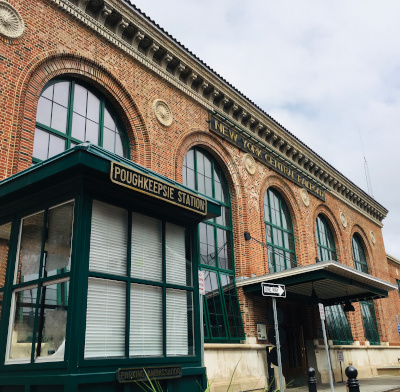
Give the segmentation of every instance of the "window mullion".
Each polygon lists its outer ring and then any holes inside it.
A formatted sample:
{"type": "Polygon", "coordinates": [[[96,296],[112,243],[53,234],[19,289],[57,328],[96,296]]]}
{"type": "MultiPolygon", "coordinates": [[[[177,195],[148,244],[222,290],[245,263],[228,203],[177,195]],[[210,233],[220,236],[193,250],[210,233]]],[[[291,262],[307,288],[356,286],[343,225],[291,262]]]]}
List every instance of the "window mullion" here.
{"type": "MultiPolygon", "coordinates": [[[[100,147],[104,146],[103,145],[103,141],[104,125],[104,119],[105,103],[104,99],[100,99],[100,111],[99,116],[100,114],[99,123],[99,138],[98,142],[100,147]]],[[[115,146],[114,147],[115,149],[115,146]]]]}
{"type": "Polygon", "coordinates": [[[125,347],[125,355],[128,359],[130,355],[129,349],[130,349],[129,341],[130,343],[130,321],[131,317],[130,312],[130,304],[131,294],[130,296],[131,288],[131,249],[132,243],[131,239],[132,235],[132,214],[130,210],[128,213],[128,227],[127,236],[128,234],[127,243],[127,272],[126,299],[126,314],[125,347]]]}
{"type": "Polygon", "coordinates": [[[164,220],[162,223],[162,280],[163,284],[162,289],[162,305],[163,339],[162,346],[163,344],[163,357],[166,357],[167,353],[167,344],[166,340],[167,334],[167,330],[166,299],[166,225],[164,220]]]}
{"type": "Polygon", "coordinates": [[[75,82],[71,80],[70,85],[70,90],[67,115],[67,128],[66,126],[67,144],[66,149],[69,149],[71,145],[72,129],[73,109],[74,96],[75,86],[75,82]]]}
{"type": "Polygon", "coordinates": [[[225,336],[227,336],[229,340],[231,337],[229,326],[229,321],[226,306],[225,296],[223,287],[221,280],[220,271],[218,271],[217,274],[218,283],[220,294],[221,301],[221,305],[223,317],[225,332],[225,336]]]}
{"type": "Polygon", "coordinates": [[[197,162],[197,151],[195,148],[194,152],[193,157],[194,155],[194,171],[195,175],[194,176],[195,184],[195,188],[198,192],[198,179],[197,162]]]}
{"type": "Polygon", "coordinates": [[[35,351],[36,338],[38,326],[38,311],[39,303],[41,299],[42,279],[43,268],[44,260],[44,252],[46,232],[46,226],[48,210],[46,209],[43,214],[42,231],[42,239],[40,259],[39,266],[37,288],[36,295],[35,312],[33,329],[32,334],[31,358],[30,363],[34,362],[35,358],[35,354],[36,350],[35,351]]]}

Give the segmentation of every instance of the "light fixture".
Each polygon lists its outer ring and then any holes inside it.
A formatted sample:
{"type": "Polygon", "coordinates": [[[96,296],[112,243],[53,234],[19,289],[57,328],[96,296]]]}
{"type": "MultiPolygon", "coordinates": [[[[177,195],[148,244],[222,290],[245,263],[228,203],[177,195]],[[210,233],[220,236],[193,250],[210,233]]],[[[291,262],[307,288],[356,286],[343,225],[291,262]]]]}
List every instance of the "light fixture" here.
{"type": "Polygon", "coordinates": [[[349,300],[347,300],[343,308],[343,311],[346,312],[354,312],[355,310],[354,306],[353,306],[349,300]]]}
{"type": "Polygon", "coordinates": [[[244,239],[247,241],[251,240],[251,236],[249,232],[244,232],[244,239]]]}
{"type": "Polygon", "coordinates": [[[310,303],[313,304],[318,302],[319,300],[318,296],[317,295],[312,281],[312,290],[310,299],[310,303]]]}

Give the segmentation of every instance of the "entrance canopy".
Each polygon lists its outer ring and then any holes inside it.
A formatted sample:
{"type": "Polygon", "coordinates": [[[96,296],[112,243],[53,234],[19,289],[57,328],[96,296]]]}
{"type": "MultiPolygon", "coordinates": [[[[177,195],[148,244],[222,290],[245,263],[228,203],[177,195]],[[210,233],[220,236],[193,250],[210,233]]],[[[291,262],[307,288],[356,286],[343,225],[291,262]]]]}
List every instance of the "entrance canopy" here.
{"type": "Polygon", "coordinates": [[[250,278],[245,278],[241,280],[237,279],[236,284],[237,287],[243,287],[245,293],[250,293],[262,295],[261,283],[270,283],[285,284],[287,293],[286,299],[293,301],[312,304],[321,302],[326,306],[343,303],[348,300],[354,302],[365,300],[383,298],[388,297],[388,291],[397,290],[397,286],[383,280],[344,265],[334,261],[326,261],[299,267],[263,276],[250,278]],[[314,287],[316,296],[311,294],[314,287]]]}

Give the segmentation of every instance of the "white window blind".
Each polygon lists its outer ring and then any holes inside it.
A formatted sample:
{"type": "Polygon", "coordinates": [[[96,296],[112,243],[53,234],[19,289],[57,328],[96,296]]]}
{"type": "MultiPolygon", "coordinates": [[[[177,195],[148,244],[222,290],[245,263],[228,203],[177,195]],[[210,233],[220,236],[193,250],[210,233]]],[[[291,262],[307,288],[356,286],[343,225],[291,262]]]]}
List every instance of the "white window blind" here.
{"type": "Polygon", "coordinates": [[[93,200],[90,247],[89,268],[91,271],[95,271],[117,275],[121,275],[126,276],[127,272],[127,248],[128,244],[127,225],[127,211],[123,209],[101,202],[93,200]]]}
{"type": "Polygon", "coordinates": [[[162,228],[161,221],[150,217],[135,213],[132,213],[132,229],[131,276],[135,278],[149,280],[158,282],[162,280],[162,228]]]}
{"type": "Polygon", "coordinates": [[[166,289],[166,325],[167,355],[188,355],[188,307],[187,298],[188,294],[186,290],[166,289]]]}
{"type": "Polygon", "coordinates": [[[130,356],[138,356],[142,355],[151,356],[161,356],[163,353],[163,322],[162,299],[162,291],[161,287],[139,284],[131,284],[130,321],[130,344],[129,346],[130,356]]]}
{"type": "Polygon", "coordinates": [[[104,279],[89,278],[87,305],[86,326],[85,351],[85,358],[100,358],[125,356],[125,329],[126,307],[126,283],[104,279]]]}
{"type": "Polygon", "coordinates": [[[166,277],[167,283],[177,284],[185,286],[187,284],[186,273],[186,263],[185,240],[185,228],[169,223],[166,223],[166,277]]]}

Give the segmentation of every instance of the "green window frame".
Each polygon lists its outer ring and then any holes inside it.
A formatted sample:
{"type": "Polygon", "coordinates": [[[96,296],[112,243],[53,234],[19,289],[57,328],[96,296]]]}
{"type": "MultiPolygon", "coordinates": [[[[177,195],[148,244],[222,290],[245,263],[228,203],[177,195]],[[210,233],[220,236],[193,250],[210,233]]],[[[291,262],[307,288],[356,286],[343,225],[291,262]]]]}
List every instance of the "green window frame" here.
{"type": "Polygon", "coordinates": [[[130,360],[144,358],[144,362],[155,358],[194,357],[195,353],[193,266],[191,240],[191,230],[154,217],[143,215],[130,208],[120,207],[94,199],[92,205],[89,263],[87,282],[88,287],[86,315],[84,358],[86,362],[102,360],[130,360]]]}
{"type": "Polygon", "coordinates": [[[203,301],[204,309],[203,325],[205,341],[212,342],[221,342],[238,341],[244,339],[244,332],[239,303],[235,282],[234,254],[231,209],[231,201],[228,184],[219,165],[212,155],[199,148],[192,148],[186,154],[182,168],[183,184],[211,198],[221,205],[221,216],[200,223],[198,229],[198,247],[199,267],[204,271],[205,277],[206,294],[203,301]]]}
{"type": "Polygon", "coordinates": [[[80,81],[72,79],[56,79],[49,82],[42,91],[38,103],[36,115],[36,124],[32,162],[37,163],[58,154],[83,142],[88,141],[120,156],[129,157],[128,141],[123,125],[113,109],[104,96],[88,85],[80,81]]]}
{"type": "Polygon", "coordinates": [[[363,246],[362,245],[361,239],[358,234],[354,234],[352,240],[352,245],[353,257],[355,268],[356,270],[369,274],[369,270],[367,261],[363,246]]]}
{"type": "Polygon", "coordinates": [[[12,275],[11,291],[12,295],[6,352],[6,364],[50,362],[64,362],[65,348],[65,340],[67,336],[67,316],[69,304],[69,292],[75,201],[71,200],[56,205],[52,205],[34,213],[21,218],[19,226],[19,236],[14,268],[10,270],[12,275]]]}
{"type": "Polygon", "coordinates": [[[354,342],[350,325],[347,318],[346,314],[343,310],[343,305],[333,305],[325,307],[326,318],[327,326],[329,337],[335,345],[346,345],[350,344],[354,342]]]}
{"type": "Polygon", "coordinates": [[[270,187],[266,192],[264,198],[264,217],[268,255],[268,263],[269,273],[278,272],[293,268],[297,266],[293,228],[291,216],[288,208],[283,198],[278,191],[270,187]]]}
{"type": "Polygon", "coordinates": [[[318,261],[327,261],[332,260],[337,261],[337,257],[334,239],[331,231],[327,221],[322,215],[318,215],[315,226],[318,254],[318,261]]]}
{"type": "Polygon", "coordinates": [[[380,345],[380,340],[378,327],[375,310],[374,303],[373,299],[368,301],[361,301],[361,309],[363,318],[365,334],[366,338],[371,345],[380,345]]]}
{"type": "Polygon", "coordinates": [[[11,236],[12,222],[7,222],[0,225],[0,328],[1,326],[1,317],[3,305],[4,297],[5,280],[6,280],[7,265],[9,254],[10,242],[11,236]]]}

